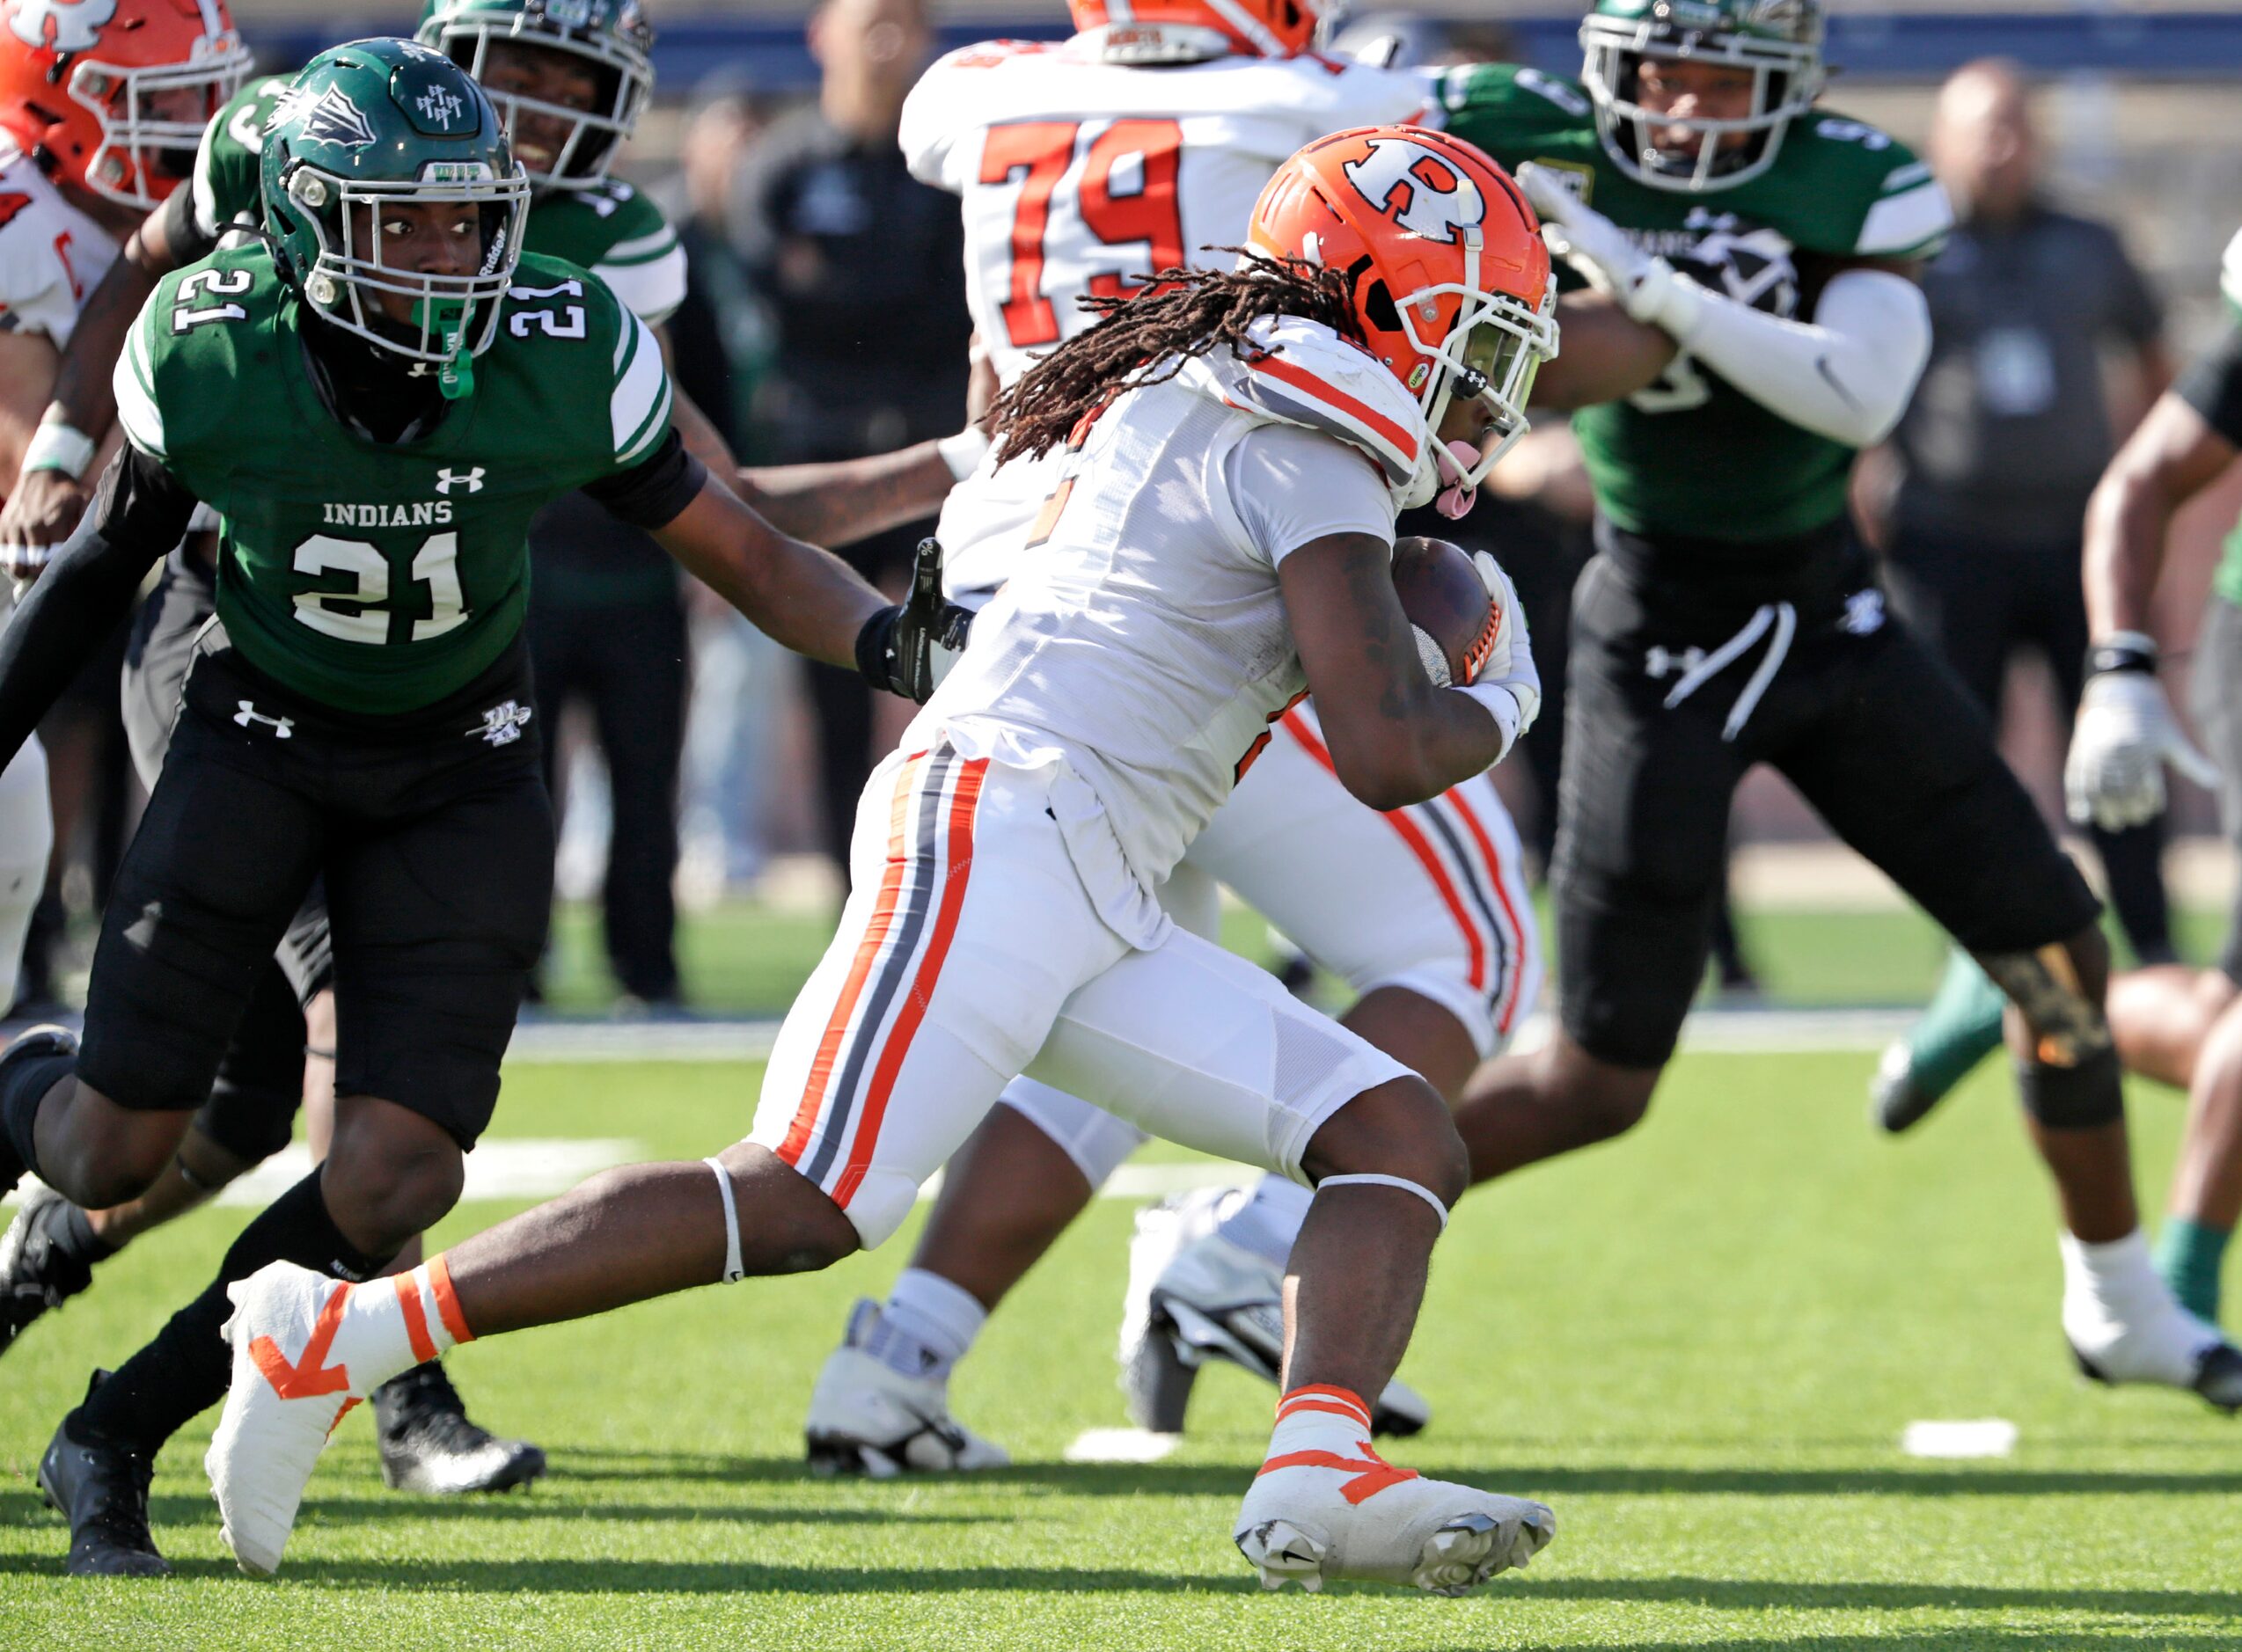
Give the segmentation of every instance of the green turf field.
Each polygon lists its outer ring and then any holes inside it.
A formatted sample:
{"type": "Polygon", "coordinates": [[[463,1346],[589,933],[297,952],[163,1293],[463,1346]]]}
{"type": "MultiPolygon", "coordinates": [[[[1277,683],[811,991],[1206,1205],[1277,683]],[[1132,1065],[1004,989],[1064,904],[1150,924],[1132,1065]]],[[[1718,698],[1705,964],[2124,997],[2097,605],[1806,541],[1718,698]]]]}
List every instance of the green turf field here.
{"type": "MultiPolygon", "coordinates": [[[[204,1430],[176,1442],[156,1480],[155,1530],[180,1576],[90,1586],[58,1575],[65,1537],[30,1484],[36,1457],[95,1360],[120,1358],[209,1268],[245,1212],[206,1211],[108,1266],[94,1292],[33,1330],[0,1366],[0,1648],[1445,1648],[1491,1647],[2242,1648],[2242,1427],[2171,1394],[2091,1391],[2070,1376],[2055,1327],[2057,1269],[2048,1202],[1993,1072],[1902,1144],[1871,1139],[1861,1120],[1868,1056],[1686,1056],[1648,1126],[1627,1140],[1474,1195],[1439,1252],[1425,1318],[1404,1371],[1439,1407],[1434,1427],[1397,1460],[1547,1499],[1559,1512],[1558,1539],[1533,1568],[1459,1602],[1362,1590],[1264,1597],[1227,1540],[1231,1513],[1265,1438],[1268,1394],[1228,1371],[1205,1377],[1183,1449],[1151,1466],[1067,1466],[1059,1456],[1082,1429],[1124,1422],[1110,1359],[1128,1207],[1103,1202],[992,1327],[955,1390],[962,1415],[1013,1448],[1019,1467],[974,1483],[832,1484],[801,1470],[798,1430],[810,1382],[854,1294],[882,1289],[909,1240],[818,1277],[735,1286],[460,1350],[453,1369],[480,1415],[549,1447],[554,1472],[529,1495],[449,1503],[384,1491],[363,1410],[344,1422],[276,1585],[245,1581],[223,1560],[199,1466],[204,1430]],[[2014,1456],[1997,1461],[1921,1462],[1897,1444],[1911,1420],[2007,1418],[2021,1430],[2014,1456]]],[[[514,1067],[497,1135],[636,1137],[654,1154],[700,1154],[739,1132],[758,1078],[748,1065],[514,1067]]],[[[2136,1096],[2143,1186],[2161,1182],[2179,1121],[2173,1097],[2136,1096]]],[[[505,1213],[478,1203],[445,1224],[454,1238],[505,1213]]]]}

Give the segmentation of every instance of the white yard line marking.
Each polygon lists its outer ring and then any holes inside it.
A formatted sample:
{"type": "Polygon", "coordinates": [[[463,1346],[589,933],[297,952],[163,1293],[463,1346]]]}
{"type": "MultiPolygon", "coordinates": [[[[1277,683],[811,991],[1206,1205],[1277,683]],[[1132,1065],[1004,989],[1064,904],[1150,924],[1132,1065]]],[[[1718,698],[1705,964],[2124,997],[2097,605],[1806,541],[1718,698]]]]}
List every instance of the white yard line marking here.
{"type": "Polygon", "coordinates": [[[2001,1419],[1955,1421],[1916,1421],[1905,1427],[1901,1442],[1902,1451],[1910,1456],[1927,1458],[1982,1458],[2011,1456],[2018,1441],[2019,1430],[2015,1423],[2001,1419]]]}
{"type": "MultiPolygon", "coordinates": [[[[567,1191],[601,1170],[651,1157],[645,1144],[628,1138],[491,1138],[466,1157],[463,1201],[542,1198],[567,1191]]],[[[312,1168],[309,1151],[299,1144],[282,1151],[221,1191],[215,1202],[226,1206],[262,1208],[303,1179],[312,1168]]]]}
{"type": "Polygon", "coordinates": [[[1087,1429],[1064,1450],[1064,1460],[1072,1463],[1110,1463],[1139,1464],[1159,1461],[1171,1453],[1180,1440],[1179,1435],[1155,1433],[1134,1428],[1100,1428],[1087,1429]]]}

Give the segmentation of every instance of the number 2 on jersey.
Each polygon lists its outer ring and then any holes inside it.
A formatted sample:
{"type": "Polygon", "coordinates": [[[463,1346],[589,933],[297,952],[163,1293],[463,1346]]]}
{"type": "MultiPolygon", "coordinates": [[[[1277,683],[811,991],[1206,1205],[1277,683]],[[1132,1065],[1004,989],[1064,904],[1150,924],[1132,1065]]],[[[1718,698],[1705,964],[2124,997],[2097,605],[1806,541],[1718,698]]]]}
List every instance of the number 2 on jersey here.
{"type": "MultiPolygon", "coordinates": [[[[1152,272],[1180,265],[1185,259],[1177,187],[1182,132],[1173,120],[1117,120],[1091,142],[1080,166],[1074,201],[1082,224],[1097,241],[1110,248],[1145,245],[1152,272]]],[[[1001,307],[1009,342],[1015,347],[1055,343],[1062,334],[1055,299],[1076,295],[1044,292],[1045,241],[1051,222],[1053,195],[1074,164],[1081,123],[1033,121],[991,127],[983,149],[978,181],[993,186],[1022,178],[1011,237],[1012,259],[1008,290],[1001,307]]],[[[1132,287],[1117,270],[1092,274],[1086,290],[1098,296],[1117,297],[1132,287]]]]}

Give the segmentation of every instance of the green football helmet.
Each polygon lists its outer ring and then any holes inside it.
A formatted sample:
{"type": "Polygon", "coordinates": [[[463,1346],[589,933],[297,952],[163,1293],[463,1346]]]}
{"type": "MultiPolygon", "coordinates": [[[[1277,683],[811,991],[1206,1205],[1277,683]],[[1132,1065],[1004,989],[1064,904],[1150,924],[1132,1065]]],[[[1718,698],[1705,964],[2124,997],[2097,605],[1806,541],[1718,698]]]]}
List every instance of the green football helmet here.
{"type": "Polygon", "coordinates": [[[280,274],[327,321],[414,363],[415,371],[436,371],[447,398],[472,390],[472,362],[495,337],[501,306],[521,252],[531,185],[512,157],[495,111],[474,82],[444,56],[412,41],[380,39],[355,41],[321,53],[297,75],[267,121],[260,158],[264,217],[280,274]],[[459,274],[421,273],[385,264],[382,215],[399,204],[472,206],[480,221],[482,257],[475,272],[459,274]],[[412,299],[410,321],[394,320],[381,305],[385,294],[412,299]]]}
{"type": "Polygon", "coordinates": [[[600,86],[595,108],[584,110],[502,90],[487,91],[511,132],[518,113],[531,113],[568,123],[568,135],[551,164],[542,170],[526,169],[536,187],[575,190],[595,187],[604,179],[618,150],[633,131],[651,95],[655,77],[648,55],[655,35],[637,0],[427,0],[415,38],[445,55],[480,82],[484,80],[493,42],[517,41],[572,55],[595,69],[600,86]]]}
{"type": "Polygon", "coordinates": [[[1772,166],[1790,121],[1806,113],[1823,91],[1826,77],[1821,55],[1825,29],[1820,0],[1598,0],[1579,30],[1585,56],[1583,80],[1594,106],[1601,142],[1616,166],[1645,185],[1689,193],[1734,187],[1772,166]],[[1674,118],[1645,109],[1635,100],[1640,64],[1645,58],[1711,63],[1749,70],[1755,77],[1752,113],[1740,119],[1674,118]],[[1677,153],[1653,142],[1654,132],[1685,128],[1696,139],[1694,147],[1677,153]],[[1724,145],[1723,139],[1736,132],[1752,135],[1745,143],[1724,145]]]}

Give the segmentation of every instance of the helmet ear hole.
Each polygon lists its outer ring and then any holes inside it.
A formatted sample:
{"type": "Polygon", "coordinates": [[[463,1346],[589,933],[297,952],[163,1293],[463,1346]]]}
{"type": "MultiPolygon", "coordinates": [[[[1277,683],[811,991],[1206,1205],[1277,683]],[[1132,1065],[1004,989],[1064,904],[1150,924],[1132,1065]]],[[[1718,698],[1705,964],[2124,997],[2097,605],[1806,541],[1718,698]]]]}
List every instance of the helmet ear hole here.
{"type": "Polygon", "coordinates": [[[1374,326],[1384,331],[1398,333],[1403,331],[1402,320],[1387,284],[1382,280],[1374,279],[1360,298],[1363,313],[1374,326]]]}

